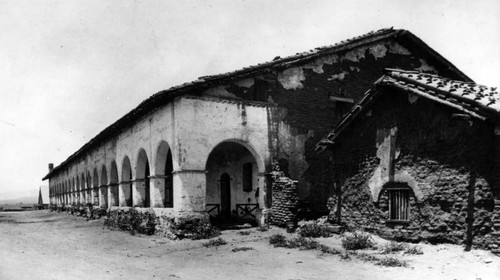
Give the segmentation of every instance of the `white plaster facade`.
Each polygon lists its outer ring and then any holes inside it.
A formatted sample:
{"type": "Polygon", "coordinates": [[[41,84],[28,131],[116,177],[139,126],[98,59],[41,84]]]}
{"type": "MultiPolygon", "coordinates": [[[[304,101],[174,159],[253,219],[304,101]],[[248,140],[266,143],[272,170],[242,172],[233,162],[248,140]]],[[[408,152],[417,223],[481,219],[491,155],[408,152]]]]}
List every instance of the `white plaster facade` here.
{"type": "Polygon", "coordinates": [[[49,183],[51,194],[51,205],[84,205],[90,203],[104,208],[131,207],[150,207],[158,214],[180,218],[198,216],[207,216],[205,204],[220,204],[220,194],[214,193],[220,190],[218,178],[223,173],[228,173],[233,180],[231,192],[231,210],[236,210],[236,204],[251,202],[259,205],[259,215],[267,210],[264,202],[266,166],[270,166],[270,151],[268,115],[276,107],[270,103],[254,102],[222,99],[211,97],[182,96],[147,114],[138,121],[82,156],[51,177],[49,183]],[[222,143],[233,143],[248,152],[232,168],[212,166],[212,170],[207,170],[207,161],[212,151],[222,143]],[[244,162],[253,162],[252,175],[252,194],[245,193],[241,188],[241,170],[236,168],[244,162]],[[166,185],[171,175],[173,187],[173,205],[167,205],[165,198],[166,185]],[[166,151],[170,149],[172,170],[169,174],[165,174],[166,151]],[[257,190],[259,195],[255,196],[257,190]]]}

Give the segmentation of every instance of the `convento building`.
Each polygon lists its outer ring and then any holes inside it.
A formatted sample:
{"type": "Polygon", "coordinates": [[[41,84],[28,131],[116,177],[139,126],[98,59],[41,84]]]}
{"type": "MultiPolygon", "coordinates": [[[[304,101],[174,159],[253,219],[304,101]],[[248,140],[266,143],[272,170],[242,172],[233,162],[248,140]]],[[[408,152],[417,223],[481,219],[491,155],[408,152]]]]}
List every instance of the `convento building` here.
{"type": "Polygon", "coordinates": [[[209,216],[244,216],[252,218],[259,224],[265,224],[272,219],[274,207],[282,197],[273,188],[272,167],[278,165],[283,174],[294,182],[299,204],[304,213],[328,213],[325,202],[336,192],[331,180],[331,164],[326,153],[319,154],[315,151],[317,143],[332,130],[383,74],[385,68],[396,68],[423,72],[465,82],[473,82],[464,73],[410,32],[391,28],[372,32],[331,46],[323,47],[284,58],[277,57],[272,61],[224,74],[201,77],[197,80],[156,93],[100,133],[56,167],[49,165],[49,173],[42,179],[49,180],[51,206],[63,207],[82,207],[89,204],[106,209],[148,208],[159,215],[180,219],[205,219],[209,216]]]}

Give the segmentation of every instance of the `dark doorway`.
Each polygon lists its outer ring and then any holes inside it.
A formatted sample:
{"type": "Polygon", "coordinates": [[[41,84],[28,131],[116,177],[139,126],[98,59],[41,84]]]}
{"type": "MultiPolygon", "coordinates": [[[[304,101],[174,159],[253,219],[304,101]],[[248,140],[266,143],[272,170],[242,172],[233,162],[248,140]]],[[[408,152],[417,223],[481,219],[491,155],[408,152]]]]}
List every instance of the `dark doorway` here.
{"type": "Polygon", "coordinates": [[[173,181],[172,170],[173,172],[172,155],[171,150],[169,149],[165,163],[165,207],[173,207],[173,181]]]}
{"type": "Polygon", "coordinates": [[[231,209],[231,194],[230,177],[227,173],[223,173],[220,178],[221,203],[221,215],[226,217],[230,217],[231,209]]]}
{"type": "Polygon", "coordinates": [[[146,162],[145,175],[145,196],[144,207],[150,207],[150,175],[149,164],[150,163],[146,162]]]}

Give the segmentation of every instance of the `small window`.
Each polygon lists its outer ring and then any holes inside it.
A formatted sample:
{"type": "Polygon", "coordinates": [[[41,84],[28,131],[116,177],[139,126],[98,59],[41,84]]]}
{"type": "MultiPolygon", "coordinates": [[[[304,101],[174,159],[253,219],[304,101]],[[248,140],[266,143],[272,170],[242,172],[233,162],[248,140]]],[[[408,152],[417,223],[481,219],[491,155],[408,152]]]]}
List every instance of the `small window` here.
{"type": "Polygon", "coordinates": [[[395,188],[391,189],[387,189],[388,196],[389,216],[389,221],[408,221],[409,217],[409,207],[410,189],[406,188],[395,188]]]}
{"type": "Polygon", "coordinates": [[[265,80],[255,79],[255,82],[253,87],[254,93],[253,100],[258,101],[262,101],[267,102],[267,98],[268,98],[267,94],[267,90],[268,86],[266,81],[265,80]]]}
{"type": "Polygon", "coordinates": [[[252,170],[253,168],[252,163],[245,163],[243,166],[243,187],[243,191],[247,192],[251,192],[253,189],[252,170]]]}

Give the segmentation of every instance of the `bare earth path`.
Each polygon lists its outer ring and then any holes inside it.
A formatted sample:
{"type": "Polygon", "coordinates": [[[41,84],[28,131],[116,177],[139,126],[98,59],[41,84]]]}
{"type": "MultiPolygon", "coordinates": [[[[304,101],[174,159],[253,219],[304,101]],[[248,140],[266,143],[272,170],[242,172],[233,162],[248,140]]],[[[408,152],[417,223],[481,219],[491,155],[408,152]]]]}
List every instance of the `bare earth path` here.
{"type": "MultiPolygon", "coordinates": [[[[464,253],[462,247],[451,245],[434,246],[422,244],[424,255],[412,256],[398,254],[397,257],[408,262],[409,268],[382,267],[353,258],[342,261],[338,255],[325,255],[317,251],[302,251],[293,249],[273,248],[268,243],[268,237],[283,230],[274,228],[266,232],[251,229],[249,235],[242,235],[237,231],[224,231],[221,237],[229,243],[220,247],[206,248],[201,244],[207,241],[172,241],[156,236],[133,236],[126,232],[108,230],[102,227],[102,221],[91,221],[63,214],[51,213],[47,211],[11,213],[0,212],[0,279],[10,280],[23,279],[426,279],[500,279],[500,258],[481,250],[464,253]],[[232,252],[235,247],[250,247],[254,250],[232,252]]],[[[339,236],[326,239],[317,239],[322,243],[338,247],[339,236]]],[[[376,239],[381,243],[386,241],[376,239]]]]}

